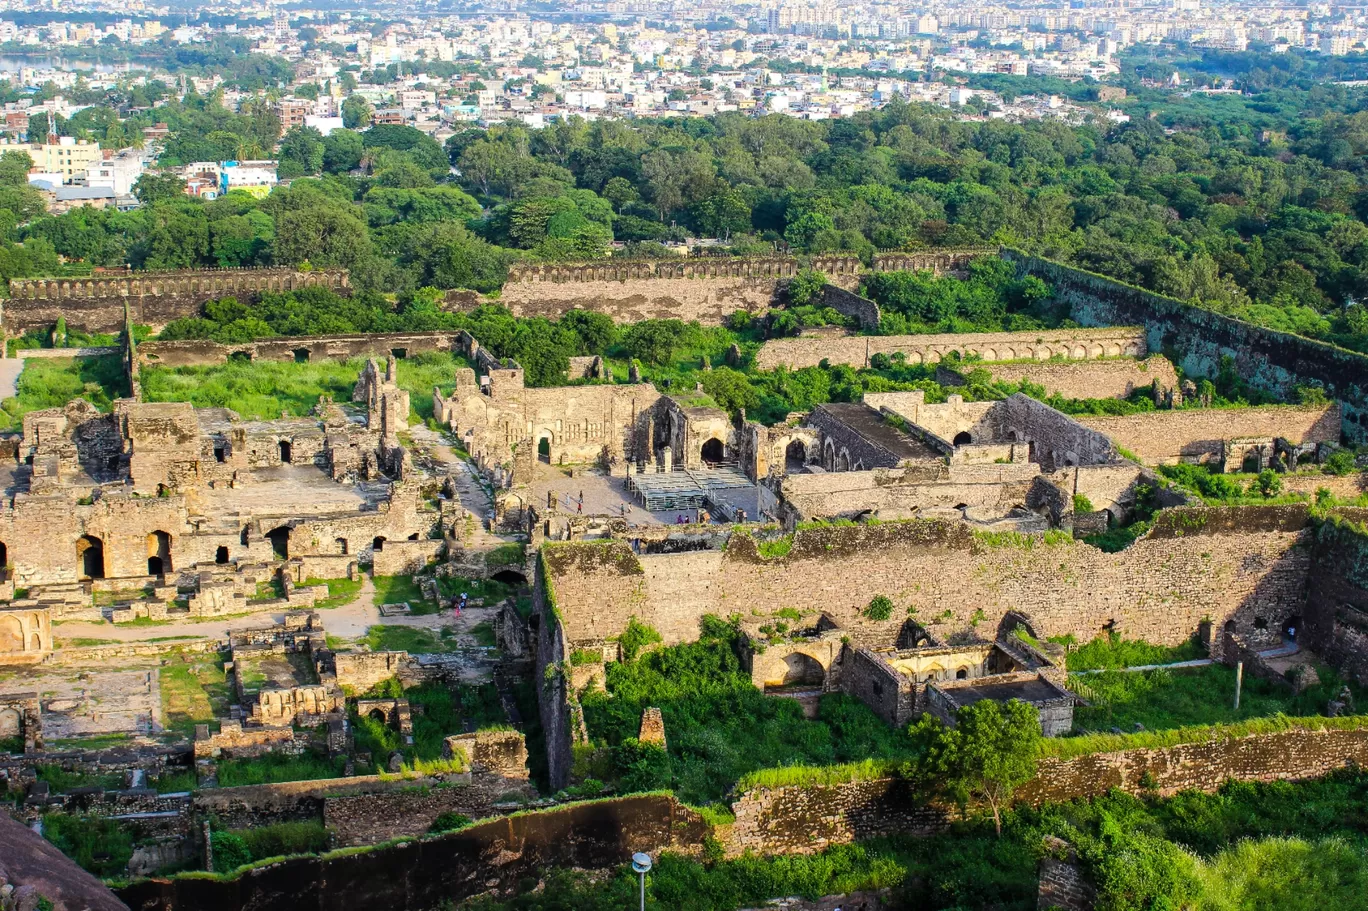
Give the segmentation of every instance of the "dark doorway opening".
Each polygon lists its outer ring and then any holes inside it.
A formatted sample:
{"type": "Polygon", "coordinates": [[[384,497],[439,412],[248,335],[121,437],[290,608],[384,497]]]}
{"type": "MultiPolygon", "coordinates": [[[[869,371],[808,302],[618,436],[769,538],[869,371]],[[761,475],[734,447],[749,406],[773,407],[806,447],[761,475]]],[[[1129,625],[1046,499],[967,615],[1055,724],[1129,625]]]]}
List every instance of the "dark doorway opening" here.
{"type": "Polygon", "coordinates": [[[214,457],[216,462],[221,463],[226,462],[226,449],[223,447],[214,447],[214,457]]]}
{"type": "Polygon", "coordinates": [[[717,463],[722,461],[724,454],[724,447],[722,441],[715,439],[710,439],[703,444],[701,450],[701,457],[704,462],[717,463]]]}
{"type": "Polygon", "coordinates": [[[792,473],[801,470],[806,462],[807,447],[800,440],[793,440],[787,446],[785,452],[785,465],[787,473],[792,473]]]}
{"type": "Polygon", "coordinates": [[[523,586],[527,584],[527,580],[523,573],[513,570],[502,570],[491,576],[492,580],[511,586],[523,586]]]}
{"type": "Polygon", "coordinates": [[[382,536],[378,536],[373,539],[372,546],[372,551],[383,551],[384,545],[386,541],[386,538],[382,536]]]}
{"type": "Polygon", "coordinates": [[[543,437],[538,440],[538,447],[537,451],[539,460],[540,460],[550,465],[550,439],[547,437],[543,437]]]}
{"type": "Polygon", "coordinates": [[[87,535],[81,537],[77,543],[77,554],[82,579],[101,579],[105,577],[105,565],[102,539],[87,535]]]}
{"type": "Polygon", "coordinates": [[[969,445],[973,443],[972,437],[967,431],[956,434],[952,441],[954,446],[969,445]]]}
{"type": "Polygon", "coordinates": [[[221,565],[227,564],[229,561],[229,549],[225,546],[219,546],[216,551],[215,556],[215,563],[221,565]]]}
{"type": "Polygon", "coordinates": [[[293,358],[296,363],[308,363],[310,359],[310,351],[306,348],[293,349],[293,358]]]}
{"type": "Polygon", "coordinates": [[[290,531],[288,527],[281,526],[268,532],[266,536],[271,543],[273,552],[278,558],[285,559],[289,557],[289,539],[290,531]]]}
{"type": "Polygon", "coordinates": [[[292,445],[290,441],[282,440],[279,443],[279,453],[281,464],[289,464],[292,460],[292,445]]]}

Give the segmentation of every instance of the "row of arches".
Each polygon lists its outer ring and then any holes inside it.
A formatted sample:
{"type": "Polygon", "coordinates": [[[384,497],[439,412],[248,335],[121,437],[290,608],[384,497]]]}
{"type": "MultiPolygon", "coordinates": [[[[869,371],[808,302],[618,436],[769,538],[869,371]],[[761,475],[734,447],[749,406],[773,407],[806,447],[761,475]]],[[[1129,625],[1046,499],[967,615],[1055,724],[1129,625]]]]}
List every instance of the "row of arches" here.
{"type": "Polygon", "coordinates": [[[902,354],[907,365],[939,364],[944,358],[953,354],[961,357],[976,356],[987,362],[1034,359],[1044,361],[1057,357],[1069,360],[1088,360],[1106,357],[1142,357],[1142,350],[1139,341],[1129,341],[1125,343],[1109,342],[1105,343],[1095,342],[1089,344],[1062,342],[1054,344],[1035,344],[997,347],[953,346],[908,349],[898,348],[885,352],[871,352],[886,355],[902,354]]]}

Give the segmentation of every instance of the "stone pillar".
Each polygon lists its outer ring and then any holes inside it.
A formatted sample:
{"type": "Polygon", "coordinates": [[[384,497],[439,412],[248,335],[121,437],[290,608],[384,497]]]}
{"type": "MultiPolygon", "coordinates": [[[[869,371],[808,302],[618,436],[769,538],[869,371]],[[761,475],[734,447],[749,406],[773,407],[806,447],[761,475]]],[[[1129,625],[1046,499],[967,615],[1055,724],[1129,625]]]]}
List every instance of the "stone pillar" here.
{"type": "Polygon", "coordinates": [[[643,744],[655,744],[666,750],[667,744],[664,722],[661,710],[657,707],[648,707],[643,712],[639,732],[638,741],[643,744]]]}

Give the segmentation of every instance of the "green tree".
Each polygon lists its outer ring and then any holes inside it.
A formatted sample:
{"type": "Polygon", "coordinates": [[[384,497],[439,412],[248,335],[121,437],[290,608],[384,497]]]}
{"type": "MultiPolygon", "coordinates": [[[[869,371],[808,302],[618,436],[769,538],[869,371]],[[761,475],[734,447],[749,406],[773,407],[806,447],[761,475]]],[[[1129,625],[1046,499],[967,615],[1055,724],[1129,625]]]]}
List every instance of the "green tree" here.
{"type": "Polygon", "coordinates": [[[623,344],[630,356],[647,363],[663,366],[673,363],[676,347],[685,331],[685,323],[676,319],[648,319],[634,324],[628,329],[623,338],[623,344]]]}
{"type": "Polygon", "coordinates": [[[317,129],[310,127],[294,127],[285,134],[281,141],[279,152],[279,176],[283,179],[293,179],[304,176],[317,174],[323,169],[325,148],[324,137],[317,129]]]}
{"type": "Polygon", "coordinates": [[[813,305],[821,301],[824,288],[828,281],[827,276],[822,271],[811,269],[802,269],[788,282],[785,288],[785,293],[789,306],[798,307],[813,305]]]}
{"type": "Polygon", "coordinates": [[[957,710],[955,727],[948,727],[931,715],[924,715],[909,731],[922,748],[920,758],[912,763],[909,773],[924,785],[942,791],[955,799],[963,811],[971,800],[981,800],[989,805],[999,837],[1002,831],[1002,812],[1009,806],[1015,790],[1035,775],[1042,736],[1038,712],[1031,705],[1014,699],[1004,703],[986,699],[957,710]]]}
{"type": "Polygon", "coordinates": [[[323,140],[322,171],[334,174],[348,172],[359,167],[365,147],[361,135],[349,129],[333,129],[323,140]]]}
{"type": "Polygon", "coordinates": [[[185,180],[173,174],[156,174],[148,172],[141,175],[133,185],[133,194],[144,205],[150,205],[158,202],[183,198],[185,193],[186,184],[185,180]]]}
{"type": "MultiPolygon", "coordinates": [[[[342,102],[341,111],[344,127],[349,130],[364,129],[370,125],[373,114],[373,106],[364,98],[357,95],[350,95],[342,102]]],[[[349,77],[355,82],[350,73],[343,73],[343,79],[344,87],[349,77]]]]}

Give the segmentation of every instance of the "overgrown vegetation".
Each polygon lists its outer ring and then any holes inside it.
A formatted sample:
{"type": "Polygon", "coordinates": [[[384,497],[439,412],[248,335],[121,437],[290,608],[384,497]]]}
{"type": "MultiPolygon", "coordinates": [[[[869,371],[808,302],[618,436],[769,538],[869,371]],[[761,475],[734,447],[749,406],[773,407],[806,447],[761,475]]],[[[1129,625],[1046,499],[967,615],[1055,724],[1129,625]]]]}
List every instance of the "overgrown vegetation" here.
{"type": "Polygon", "coordinates": [[[113,400],[129,393],[120,356],[112,356],[72,359],[26,359],[17,383],[18,396],[0,402],[0,431],[21,428],[23,416],[31,411],[62,407],[79,396],[102,411],[109,411],[113,400]]]}
{"type": "Polygon", "coordinates": [[[230,700],[229,684],[221,661],[216,653],[174,652],[166,658],[158,673],[158,679],[164,726],[183,737],[192,737],[196,724],[213,724],[217,718],[226,714],[230,700]]]}
{"type": "Polygon", "coordinates": [[[837,693],[823,696],[816,721],[806,719],[796,701],[765,696],[742,670],[735,650],[738,630],[732,625],[708,616],[697,642],[660,648],[634,660],[607,665],[607,692],[589,692],[581,699],[594,747],[577,753],[576,777],[615,786],[619,791],[644,791],[670,787],[688,802],[707,803],[721,799],[744,774],[760,769],[793,764],[823,765],[874,758],[893,759],[909,756],[911,744],[905,733],[891,729],[859,701],[837,693]],[[661,708],[667,732],[668,752],[636,742],[642,711],[650,705],[661,708]]]}
{"type": "Polygon", "coordinates": [[[211,836],[215,872],[229,872],[243,865],[271,858],[291,855],[320,853],[328,848],[330,840],[329,832],[320,821],[288,821],[245,829],[213,831],[211,836]]]}
{"type": "Polygon", "coordinates": [[[342,758],[330,759],[314,753],[295,755],[269,753],[260,757],[245,759],[226,759],[219,762],[217,768],[217,779],[219,787],[230,787],[294,781],[314,780],[341,777],[346,762],[342,758]]]}
{"type": "Polygon", "coordinates": [[[90,873],[100,877],[111,877],[125,874],[134,849],[133,839],[129,831],[116,821],[102,817],[48,813],[43,815],[43,835],[56,847],[90,873]]]}
{"type": "Polygon", "coordinates": [[[1077,646],[1073,636],[1051,638],[1051,642],[1064,646],[1067,651],[1067,666],[1070,671],[1077,671],[1150,665],[1168,664],[1207,657],[1206,653],[1195,636],[1177,646],[1159,646],[1140,640],[1128,640],[1116,633],[1111,633],[1106,636],[1096,638],[1081,646],[1077,646]]]}

